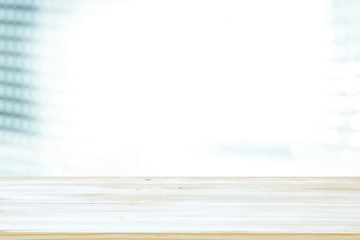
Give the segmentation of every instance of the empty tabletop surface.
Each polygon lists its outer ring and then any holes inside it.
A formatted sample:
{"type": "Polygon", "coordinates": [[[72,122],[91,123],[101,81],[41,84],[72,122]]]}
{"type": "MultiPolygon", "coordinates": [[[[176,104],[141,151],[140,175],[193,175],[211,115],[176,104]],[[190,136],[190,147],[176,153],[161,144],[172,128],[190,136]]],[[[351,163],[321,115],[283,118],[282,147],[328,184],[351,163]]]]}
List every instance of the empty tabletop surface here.
{"type": "Polygon", "coordinates": [[[262,239],[267,240],[284,239],[360,239],[360,178],[294,178],[202,177],[169,177],[161,178],[157,177],[81,178],[0,178],[0,239],[153,239],[262,239]]]}

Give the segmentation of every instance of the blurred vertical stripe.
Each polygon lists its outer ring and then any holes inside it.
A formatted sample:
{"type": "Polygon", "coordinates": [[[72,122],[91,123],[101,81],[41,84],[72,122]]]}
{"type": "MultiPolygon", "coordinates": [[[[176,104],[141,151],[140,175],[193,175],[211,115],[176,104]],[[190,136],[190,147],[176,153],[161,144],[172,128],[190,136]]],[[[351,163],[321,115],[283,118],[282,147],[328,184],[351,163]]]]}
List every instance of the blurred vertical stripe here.
{"type": "Polygon", "coordinates": [[[17,1],[17,0],[12,1],[0,0],[0,145],[0,175],[33,175],[38,173],[39,167],[34,154],[37,145],[39,122],[38,115],[39,115],[36,97],[37,91],[37,87],[34,81],[38,73],[36,67],[36,56],[33,49],[36,44],[36,32],[38,28],[37,19],[39,12],[38,1],[34,0],[17,1]]]}

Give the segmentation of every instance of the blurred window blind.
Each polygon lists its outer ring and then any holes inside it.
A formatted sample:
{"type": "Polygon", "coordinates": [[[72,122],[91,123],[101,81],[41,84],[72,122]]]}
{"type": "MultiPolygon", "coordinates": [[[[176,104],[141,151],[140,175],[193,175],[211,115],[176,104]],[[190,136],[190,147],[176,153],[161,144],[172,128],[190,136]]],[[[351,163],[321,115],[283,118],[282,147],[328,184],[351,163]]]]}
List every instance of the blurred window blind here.
{"type": "Polygon", "coordinates": [[[36,56],[33,49],[36,45],[36,31],[38,27],[37,18],[39,13],[39,9],[37,1],[9,1],[1,0],[0,3],[0,145],[0,175],[16,175],[21,174],[32,175],[38,173],[39,166],[33,154],[38,136],[39,121],[38,116],[39,109],[36,98],[37,88],[35,80],[37,72],[34,66],[36,62],[36,56]]]}

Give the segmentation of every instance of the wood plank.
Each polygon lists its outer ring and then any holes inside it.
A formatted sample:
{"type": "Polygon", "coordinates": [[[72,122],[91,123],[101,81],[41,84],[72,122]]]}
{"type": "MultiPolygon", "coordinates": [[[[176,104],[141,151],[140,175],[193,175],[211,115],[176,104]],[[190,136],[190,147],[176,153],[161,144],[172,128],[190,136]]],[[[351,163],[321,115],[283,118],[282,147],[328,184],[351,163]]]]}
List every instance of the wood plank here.
{"type": "Polygon", "coordinates": [[[165,178],[139,177],[119,178],[0,178],[0,239],[195,239],[298,240],[312,239],[317,240],[360,239],[360,178],[221,178],[197,177],[185,178],[169,177],[165,178]]]}

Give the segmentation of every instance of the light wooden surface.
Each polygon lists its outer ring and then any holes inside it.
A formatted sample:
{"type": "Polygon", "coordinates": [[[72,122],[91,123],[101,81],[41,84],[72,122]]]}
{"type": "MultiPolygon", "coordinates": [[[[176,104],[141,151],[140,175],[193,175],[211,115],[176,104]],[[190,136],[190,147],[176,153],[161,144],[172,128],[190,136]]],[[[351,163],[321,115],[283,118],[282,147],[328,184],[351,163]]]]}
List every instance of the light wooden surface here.
{"type": "Polygon", "coordinates": [[[151,239],[228,239],[251,240],[360,240],[360,178],[158,178],[0,178],[0,239],[151,239]]]}

